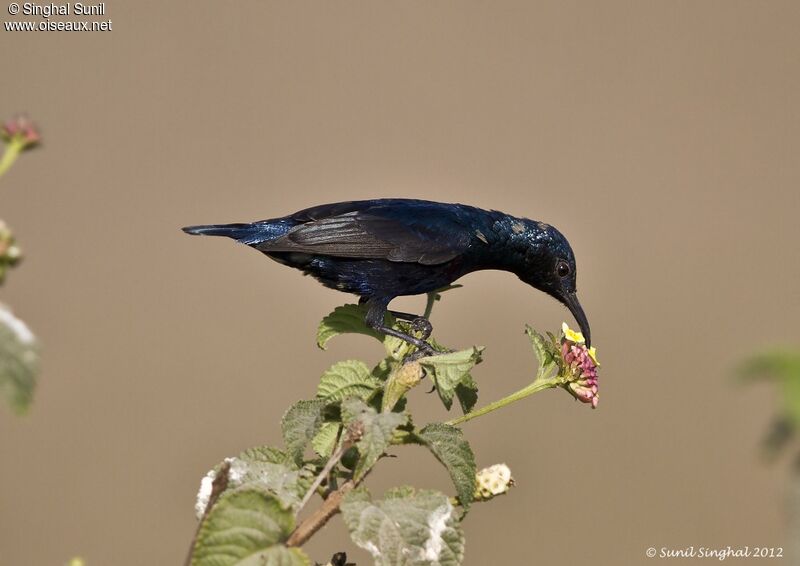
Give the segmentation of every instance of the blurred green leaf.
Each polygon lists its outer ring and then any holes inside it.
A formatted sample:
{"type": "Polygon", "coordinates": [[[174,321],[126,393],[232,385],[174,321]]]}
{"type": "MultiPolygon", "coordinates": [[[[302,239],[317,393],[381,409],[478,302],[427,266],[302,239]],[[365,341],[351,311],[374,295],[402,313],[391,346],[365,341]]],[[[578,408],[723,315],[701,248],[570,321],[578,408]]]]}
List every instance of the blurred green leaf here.
{"type": "Polygon", "coordinates": [[[461,430],[453,426],[442,423],[432,423],[420,430],[417,436],[431,451],[442,464],[447,468],[456,489],[459,500],[464,508],[468,509],[473,499],[476,485],[476,475],[477,471],[473,452],[469,444],[465,439],[461,430]]]}
{"type": "Polygon", "coordinates": [[[784,414],[795,426],[800,425],[800,352],[796,352],[783,350],[764,353],[752,357],[741,365],[738,372],[739,377],[744,381],[750,381],[760,379],[778,381],[784,407],[784,414]]]}
{"type": "Polygon", "coordinates": [[[778,350],[757,355],[750,358],[741,365],[738,372],[741,378],[745,380],[758,379],[800,380],[800,352],[796,352],[783,350],[778,350]]]}
{"type": "Polygon", "coordinates": [[[26,324],[15,316],[6,306],[0,304],[0,392],[7,400],[12,409],[19,414],[25,413],[29,408],[32,401],[40,362],[38,342],[26,324]]]}
{"type": "Polygon", "coordinates": [[[342,514],[353,541],[372,555],[377,566],[458,566],[464,557],[464,536],[457,518],[457,512],[446,495],[432,490],[417,490],[407,487],[393,489],[386,493],[383,500],[373,501],[366,489],[357,489],[348,493],[341,505],[342,514]]]}

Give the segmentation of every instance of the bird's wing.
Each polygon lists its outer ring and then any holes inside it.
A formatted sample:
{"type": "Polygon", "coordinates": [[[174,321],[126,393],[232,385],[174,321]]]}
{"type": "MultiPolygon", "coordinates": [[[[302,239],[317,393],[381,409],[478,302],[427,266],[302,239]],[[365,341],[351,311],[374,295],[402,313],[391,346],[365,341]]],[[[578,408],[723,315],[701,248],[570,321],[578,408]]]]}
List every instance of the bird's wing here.
{"type": "Polygon", "coordinates": [[[465,251],[471,242],[470,232],[459,220],[459,215],[443,206],[428,206],[422,204],[405,206],[379,205],[360,210],[341,211],[336,209],[331,216],[317,217],[297,226],[280,238],[264,242],[256,246],[259,250],[267,252],[299,252],[342,257],[384,259],[399,262],[415,262],[428,265],[440,264],[449,261],[465,251]]]}

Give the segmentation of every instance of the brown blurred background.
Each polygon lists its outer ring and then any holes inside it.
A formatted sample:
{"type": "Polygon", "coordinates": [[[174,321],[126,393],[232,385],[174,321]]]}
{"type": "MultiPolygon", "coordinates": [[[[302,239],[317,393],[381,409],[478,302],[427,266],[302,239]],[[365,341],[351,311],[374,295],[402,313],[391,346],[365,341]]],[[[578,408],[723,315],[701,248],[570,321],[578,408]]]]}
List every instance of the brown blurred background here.
{"type": "MultiPolygon", "coordinates": [[[[783,468],[763,466],[756,447],[776,402],[768,388],[736,389],[729,378],[737,362],[762,346],[800,342],[798,204],[800,121],[800,6],[795,2],[246,2],[105,2],[114,30],[106,33],[0,33],[0,114],[27,111],[42,127],[46,145],[24,157],[0,183],[0,215],[14,228],[27,257],[0,295],[38,333],[44,345],[44,369],[32,413],[21,419],[0,407],[0,565],[58,565],[77,553],[94,565],[180,564],[195,528],[194,497],[201,476],[222,458],[254,445],[279,443],[279,416],[292,401],[313,396],[318,375],[333,362],[350,356],[376,360],[381,350],[362,336],[340,338],[324,353],[314,345],[316,323],[347,298],[227,240],[190,238],[178,230],[185,224],[252,220],[278,216],[321,202],[388,196],[463,202],[548,221],[567,234],[578,257],[580,290],[603,365],[601,405],[595,412],[555,390],[464,426],[481,465],[507,461],[519,484],[511,495],[476,509],[467,519],[467,564],[647,564],[647,547],[785,546],[783,468]]],[[[438,339],[455,346],[486,345],[485,361],[475,373],[485,403],[526,384],[535,365],[522,325],[555,330],[569,313],[507,273],[472,274],[436,308],[433,320],[438,339]]],[[[367,482],[377,493],[398,482],[450,490],[445,472],[420,450],[404,447],[367,482]]],[[[307,548],[318,561],[344,549],[361,565],[370,563],[336,520],[307,548]]],[[[419,390],[414,397],[420,422],[446,418],[435,398],[419,390]]],[[[420,311],[422,298],[395,304],[420,311]]]]}

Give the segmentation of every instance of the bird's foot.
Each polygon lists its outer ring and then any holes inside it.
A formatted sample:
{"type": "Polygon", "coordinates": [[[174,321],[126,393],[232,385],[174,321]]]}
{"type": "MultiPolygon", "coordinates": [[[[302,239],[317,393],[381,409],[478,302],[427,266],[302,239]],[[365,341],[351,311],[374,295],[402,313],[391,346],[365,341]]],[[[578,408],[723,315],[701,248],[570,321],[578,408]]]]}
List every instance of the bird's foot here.
{"type": "Polygon", "coordinates": [[[411,326],[413,331],[419,333],[422,340],[427,340],[431,336],[433,328],[429,320],[421,316],[414,318],[411,322],[411,326]]]}
{"type": "Polygon", "coordinates": [[[432,325],[428,319],[422,316],[396,311],[390,311],[393,316],[397,319],[410,322],[412,331],[419,333],[422,340],[426,340],[431,336],[433,329],[432,325]]]}

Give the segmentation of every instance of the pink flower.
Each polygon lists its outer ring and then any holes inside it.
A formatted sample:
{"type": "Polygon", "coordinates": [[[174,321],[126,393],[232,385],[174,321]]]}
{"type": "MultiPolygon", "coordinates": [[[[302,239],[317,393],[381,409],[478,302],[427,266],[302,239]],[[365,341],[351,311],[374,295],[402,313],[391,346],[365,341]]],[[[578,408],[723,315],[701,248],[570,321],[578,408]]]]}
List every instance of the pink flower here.
{"type": "Polygon", "coordinates": [[[585,403],[591,404],[592,408],[596,408],[599,401],[598,388],[598,365],[594,350],[586,347],[581,335],[570,330],[565,324],[566,329],[562,332],[561,345],[562,371],[567,380],[566,388],[575,398],[585,403]]]}
{"type": "Polygon", "coordinates": [[[7,142],[15,142],[20,144],[22,150],[29,149],[41,143],[41,136],[34,123],[25,116],[19,115],[13,119],[5,122],[0,129],[0,137],[7,142]]]}

